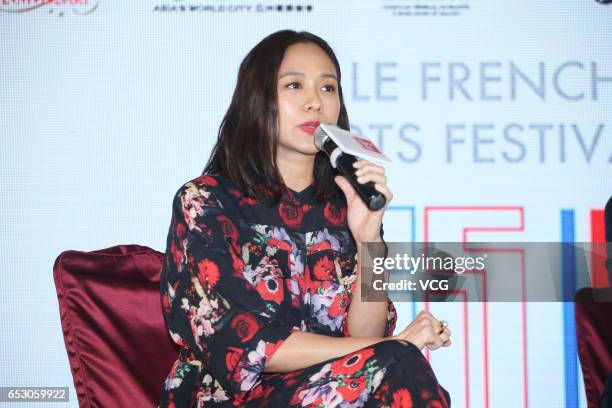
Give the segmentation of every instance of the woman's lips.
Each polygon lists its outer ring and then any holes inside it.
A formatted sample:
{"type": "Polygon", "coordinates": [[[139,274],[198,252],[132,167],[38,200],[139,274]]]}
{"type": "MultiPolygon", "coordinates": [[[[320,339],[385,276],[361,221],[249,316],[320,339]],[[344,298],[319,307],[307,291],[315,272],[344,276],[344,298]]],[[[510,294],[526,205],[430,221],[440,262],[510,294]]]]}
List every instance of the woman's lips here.
{"type": "Polygon", "coordinates": [[[319,126],[320,122],[316,122],[314,121],[312,122],[307,122],[300,125],[299,128],[305,132],[311,135],[315,133],[316,128],[319,126]]]}

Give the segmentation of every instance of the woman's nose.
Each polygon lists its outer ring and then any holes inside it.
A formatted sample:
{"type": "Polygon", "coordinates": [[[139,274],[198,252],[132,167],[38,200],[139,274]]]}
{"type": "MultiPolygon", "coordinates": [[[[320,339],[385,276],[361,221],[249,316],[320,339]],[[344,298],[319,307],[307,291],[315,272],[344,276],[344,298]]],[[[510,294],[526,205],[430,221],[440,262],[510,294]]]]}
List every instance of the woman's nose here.
{"type": "Polygon", "coordinates": [[[322,105],[320,97],[316,92],[312,91],[307,94],[306,99],[304,105],[304,109],[307,111],[320,111],[322,107],[322,105]]]}

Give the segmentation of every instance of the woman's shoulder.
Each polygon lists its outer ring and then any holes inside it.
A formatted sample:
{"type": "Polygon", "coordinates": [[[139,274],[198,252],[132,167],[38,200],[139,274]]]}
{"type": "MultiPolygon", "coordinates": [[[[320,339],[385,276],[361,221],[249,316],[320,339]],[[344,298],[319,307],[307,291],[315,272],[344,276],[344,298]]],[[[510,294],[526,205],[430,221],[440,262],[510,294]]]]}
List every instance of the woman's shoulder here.
{"type": "Polygon", "coordinates": [[[191,202],[196,201],[202,205],[219,207],[228,209],[237,206],[241,207],[245,206],[252,206],[257,203],[254,199],[245,197],[238,189],[234,183],[222,175],[214,173],[199,176],[183,184],[178,190],[175,195],[175,200],[191,202]]]}
{"type": "Polygon", "coordinates": [[[209,174],[204,174],[182,184],[175,193],[174,200],[180,202],[183,206],[188,203],[197,203],[201,206],[212,206],[223,207],[219,199],[220,194],[224,188],[224,185],[219,175],[209,174]]]}
{"type": "Polygon", "coordinates": [[[214,174],[205,174],[197,177],[183,184],[182,188],[186,189],[190,189],[198,191],[209,192],[213,192],[222,188],[223,184],[220,175],[214,174]]]}

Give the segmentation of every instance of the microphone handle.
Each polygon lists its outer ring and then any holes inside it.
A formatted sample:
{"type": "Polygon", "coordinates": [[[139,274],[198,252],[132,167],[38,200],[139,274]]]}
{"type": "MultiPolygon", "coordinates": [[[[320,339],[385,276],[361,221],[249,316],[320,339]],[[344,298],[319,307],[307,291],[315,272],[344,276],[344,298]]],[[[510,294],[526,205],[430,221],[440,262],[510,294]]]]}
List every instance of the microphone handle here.
{"type": "Polygon", "coordinates": [[[382,193],[375,189],[375,185],[372,181],[362,184],[357,181],[357,176],[355,175],[356,169],[352,164],[358,160],[352,154],[342,153],[336,158],[336,166],[355,189],[358,194],[371,211],[377,211],[383,208],[386,203],[386,198],[382,193]]]}

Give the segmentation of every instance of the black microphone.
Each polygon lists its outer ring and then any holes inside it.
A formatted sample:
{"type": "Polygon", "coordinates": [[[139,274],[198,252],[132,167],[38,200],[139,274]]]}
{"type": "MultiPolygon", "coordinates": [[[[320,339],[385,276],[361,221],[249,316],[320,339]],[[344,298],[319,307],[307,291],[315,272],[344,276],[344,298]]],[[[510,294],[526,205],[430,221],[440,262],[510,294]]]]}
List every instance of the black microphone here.
{"type": "Polygon", "coordinates": [[[318,126],[315,132],[315,144],[317,148],[327,154],[333,167],[338,168],[341,174],[347,179],[370,210],[375,211],[382,209],[386,203],[386,198],[382,193],[375,189],[375,184],[371,181],[363,184],[359,183],[355,174],[357,169],[352,164],[357,161],[355,156],[342,151],[321,126],[318,126]]]}

